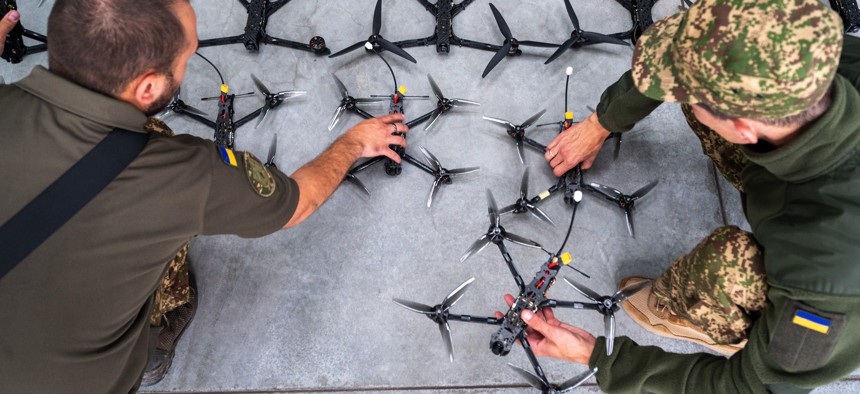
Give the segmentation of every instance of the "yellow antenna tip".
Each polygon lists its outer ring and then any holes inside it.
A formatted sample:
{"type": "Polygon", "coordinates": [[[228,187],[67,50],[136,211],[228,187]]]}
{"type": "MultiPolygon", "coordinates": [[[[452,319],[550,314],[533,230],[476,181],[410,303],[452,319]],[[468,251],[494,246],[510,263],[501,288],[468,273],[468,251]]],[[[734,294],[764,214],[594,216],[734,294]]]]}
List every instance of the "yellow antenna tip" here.
{"type": "Polygon", "coordinates": [[[573,120],[574,118],[574,113],[569,111],[565,113],[565,119],[568,120],[573,120]]]}
{"type": "Polygon", "coordinates": [[[227,93],[229,92],[229,88],[228,85],[224,84],[222,84],[220,88],[221,92],[226,94],[227,93]]]}
{"type": "Polygon", "coordinates": [[[569,252],[565,252],[565,253],[561,255],[561,259],[564,265],[568,265],[571,261],[572,263],[572,258],[569,252]]]}
{"type": "Polygon", "coordinates": [[[402,85],[398,88],[398,92],[401,94],[405,95],[407,91],[406,87],[402,85]]]}

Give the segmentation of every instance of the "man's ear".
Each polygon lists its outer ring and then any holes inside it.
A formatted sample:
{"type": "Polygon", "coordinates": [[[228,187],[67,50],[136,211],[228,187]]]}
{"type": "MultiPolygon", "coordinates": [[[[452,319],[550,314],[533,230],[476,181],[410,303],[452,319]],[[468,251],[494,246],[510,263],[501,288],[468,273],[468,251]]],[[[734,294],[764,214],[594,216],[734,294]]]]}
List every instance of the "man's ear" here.
{"type": "Polygon", "coordinates": [[[758,141],[758,135],[755,128],[755,125],[747,119],[742,118],[738,118],[733,120],[734,126],[740,137],[745,143],[750,144],[756,144],[758,141]]]}
{"type": "Polygon", "coordinates": [[[144,110],[150,107],[152,103],[159,99],[166,88],[168,83],[167,79],[164,75],[158,74],[153,71],[149,71],[131,81],[127,86],[125,90],[119,97],[122,100],[130,103],[139,109],[144,110]]]}

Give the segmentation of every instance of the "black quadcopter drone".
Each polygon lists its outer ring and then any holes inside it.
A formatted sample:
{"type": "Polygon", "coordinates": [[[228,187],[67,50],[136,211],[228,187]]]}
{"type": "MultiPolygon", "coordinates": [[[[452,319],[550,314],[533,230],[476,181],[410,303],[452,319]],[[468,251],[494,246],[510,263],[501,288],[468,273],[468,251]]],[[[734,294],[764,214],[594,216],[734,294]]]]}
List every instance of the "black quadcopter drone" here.
{"type": "Polygon", "coordinates": [[[857,4],[856,0],[830,0],[830,4],[833,9],[838,12],[843,21],[845,33],[855,33],[860,31],[860,9],[857,4]]]}
{"type": "Polygon", "coordinates": [[[382,23],[382,7],[381,0],[377,0],[374,14],[372,35],[365,41],[358,42],[330,56],[337,57],[360,48],[367,42],[373,46],[367,51],[377,52],[383,50],[388,50],[413,63],[418,62],[402,48],[435,45],[438,53],[449,53],[451,45],[496,52],[484,70],[482,77],[486,77],[506,56],[518,56],[522,54],[520,46],[528,46],[546,48],[557,48],[556,52],[547,62],[547,64],[569,49],[600,43],[608,43],[622,45],[630,45],[616,36],[584,31],[579,27],[578,20],[568,0],[564,0],[574,28],[569,40],[562,44],[555,44],[537,41],[519,40],[514,37],[510,28],[502,15],[494,5],[490,3],[491,10],[504,39],[500,46],[460,38],[453,31],[453,19],[475,0],[466,0],[456,3],[452,0],[438,0],[434,3],[424,0],[417,1],[437,19],[434,33],[429,37],[393,42],[387,40],[380,35],[382,23]]]}
{"type": "Polygon", "coordinates": [[[326,46],[325,40],[319,36],[312,37],[308,44],[273,37],[267,34],[266,29],[269,17],[292,0],[237,0],[246,9],[248,16],[244,32],[238,35],[204,40],[199,40],[199,47],[206,47],[242,43],[248,51],[257,52],[261,44],[268,44],[311,52],[317,55],[327,55],[331,52],[326,46]]]}
{"type": "MultiPolygon", "coordinates": [[[[520,197],[514,204],[502,210],[502,214],[513,213],[517,214],[529,212],[545,222],[552,223],[548,216],[535,206],[540,202],[559,192],[563,193],[565,202],[569,205],[576,206],[581,198],[583,192],[588,192],[596,194],[617,205],[624,211],[628,231],[631,237],[635,237],[633,214],[635,207],[635,202],[643,197],[648,193],[659,183],[656,179],[628,196],[615,188],[607,186],[594,182],[586,183],[583,175],[585,171],[578,165],[559,178],[558,182],[540,193],[534,197],[528,198],[528,170],[524,173],[520,191],[520,197]]],[[[526,130],[537,121],[546,111],[542,110],[521,124],[517,125],[509,121],[485,116],[484,119],[503,126],[510,137],[515,140],[520,161],[525,164],[524,147],[527,146],[543,154],[547,150],[546,146],[526,137],[526,130]]],[[[544,124],[540,126],[558,125],[560,133],[573,125],[573,114],[567,110],[567,87],[565,94],[565,121],[544,124]]],[[[616,158],[620,147],[620,136],[614,137],[610,136],[616,140],[616,158]]],[[[567,70],[567,81],[565,86],[569,86],[570,78],[573,71],[569,66],[567,70]]]]}
{"type": "MultiPolygon", "coordinates": [[[[5,45],[2,54],[2,58],[13,64],[20,63],[26,55],[47,51],[47,37],[43,35],[24,28],[20,19],[13,29],[5,39],[5,45]],[[29,46],[25,44],[24,39],[25,37],[39,42],[40,44],[29,46]]],[[[10,11],[17,10],[16,0],[3,0],[3,5],[0,11],[0,18],[3,18],[10,11]]],[[[45,0],[41,0],[38,6],[41,7],[45,0]]]]}
{"type": "Polygon", "coordinates": [[[220,96],[202,98],[201,101],[218,100],[218,113],[214,121],[209,119],[205,113],[179,99],[179,91],[161,114],[157,116],[163,118],[172,113],[188,116],[192,119],[215,130],[214,139],[216,145],[230,149],[234,148],[235,140],[235,130],[252,120],[258,118],[257,127],[265,120],[270,110],[277,108],[284,100],[305,95],[306,91],[284,91],[273,93],[255,76],[251,75],[252,79],[256,86],[264,96],[264,102],[263,106],[244,117],[234,121],[234,110],[233,106],[235,98],[251,96],[255,94],[254,92],[236,95],[230,93],[229,88],[225,83],[220,71],[207,59],[198,53],[197,55],[207,61],[217,72],[221,81],[220,96]]]}
{"type": "MultiPolygon", "coordinates": [[[[335,75],[332,75],[342,96],[341,105],[337,108],[333,117],[329,124],[329,131],[333,130],[345,111],[350,111],[366,119],[375,117],[357,105],[362,103],[389,102],[389,114],[404,114],[404,101],[410,99],[428,99],[428,96],[405,96],[406,90],[403,86],[398,87],[395,75],[387,61],[381,55],[379,56],[388,66],[394,81],[395,88],[392,94],[384,96],[371,96],[371,98],[352,98],[343,82],[335,75]]],[[[427,164],[406,153],[403,147],[396,145],[389,146],[406,162],[433,176],[434,180],[427,202],[427,207],[431,207],[441,185],[452,183],[454,177],[478,171],[479,167],[452,169],[444,168],[439,160],[433,154],[423,147],[418,147],[427,160],[427,164]]],[[[428,73],[428,79],[437,101],[436,108],[429,112],[411,121],[405,123],[410,129],[422,123],[429,121],[424,131],[430,130],[434,126],[441,115],[456,107],[463,106],[479,106],[480,104],[470,100],[446,98],[432,77],[428,73]]],[[[346,175],[345,180],[359,187],[366,196],[370,194],[368,190],[356,175],[377,163],[383,161],[386,174],[393,176],[401,175],[402,165],[385,156],[379,156],[365,161],[352,168],[346,175]]],[[[393,134],[406,137],[404,133],[395,131],[393,134]]]]}
{"type": "Polygon", "coordinates": [[[593,302],[589,303],[562,301],[549,298],[547,293],[554,284],[562,266],[572,267],[570,255],[562,252],[570,236],[578,204],[582,196],[580,192],[577,196],[567,234],[561,248],[555,253],[547,252],[550,256],[527,285],[519,274],[503,241],[545,250],[540,245],[533,241],[506,231],[501,225],[501,214],[492,195],[488,189],[487,195],[490,226],[486,234],[482,235],[462,257],[463,261],[491,244],[497,245],[519,289],[519,294],[503,318],[450,314],[450,308],[461,299],[475,278],[469,279],[444,298],[440,304],[433,306],[395,298],[394,302],[407,309],[423,314],[438,324],[450,361],[454,359],[449,321],[459,321],[501,326],[490,338],[490,350],[497,355],[504,356],[509,353],[516,341],[520,341],[534,369],[533,373],[509,363],[510,367],[529,382],[535,388],[545,393],[563,393],[578,387],[595,374],[597,369],[590,370],[559,385],[554,385],[549,382],[529,344],[525,329],[527,325],[521,318],[521,313],[526,309],[536,312],[542,308],[565,308],[596,311],[604,316],[607,354],[613,354],[615,331],[615,314],[620,308],[620,303],[647,286],[647,282],[641,282],[624,288],[609,296],[601,296],[592,290],[568,278],[564,278],[569,285],[593,302]]]}
{"type": "MultiPolygon", "coordinates": [[[[614,34],[612,36],[623,39],[629,39],[635,44],[643,32],[654,23],[652,13],[653,6],[658,0],[615,0],[631,13],[632,23],[631,29],[626,32],[614,34]]],[[[680,0],[683,2],[691,0],[680,0]]]]}

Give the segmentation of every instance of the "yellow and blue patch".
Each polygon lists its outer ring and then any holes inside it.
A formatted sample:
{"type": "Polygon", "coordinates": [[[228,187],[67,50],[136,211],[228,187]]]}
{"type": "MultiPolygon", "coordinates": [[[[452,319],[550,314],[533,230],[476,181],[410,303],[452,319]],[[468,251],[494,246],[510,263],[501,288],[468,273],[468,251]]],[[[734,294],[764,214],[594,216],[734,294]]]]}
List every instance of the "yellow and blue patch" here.
{"type": "Polygon", "coordinates": [[[795,314],[792,321],[795,324],[806,328],[826,335],[829,331],[831,323],[830,320],[815,315],[799,309],[795,314]]]}
{"type": "Polygon", "coordinates": [[[237,167],[238,162],[237,161],[234,152],[230,149],[223,147],[218,146],[218,149],[221,157],[225,164],[235,167],[237,167]]]}

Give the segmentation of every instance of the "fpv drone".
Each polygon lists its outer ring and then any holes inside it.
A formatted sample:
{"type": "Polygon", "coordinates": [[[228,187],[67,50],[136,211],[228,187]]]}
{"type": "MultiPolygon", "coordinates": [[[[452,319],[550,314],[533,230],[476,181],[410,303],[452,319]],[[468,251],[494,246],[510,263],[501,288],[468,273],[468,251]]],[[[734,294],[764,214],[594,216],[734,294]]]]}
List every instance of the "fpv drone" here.
{"type": "Polygon", "coordinates": [[[325,40],[319,36],[312,37],[308,44],[301,43],[274,37],[267,34],[266,29],[269,17],[292,0],[237,0],[246,9],[248,16],[244,32],[238,35],[204,40],[199,41],[199,47],[206,47],[242,43],[248,51],[257,52],[261,44],[268,44],[307,51],[319,55],[327,55],[331,52],[326,46],[325,40]]]}
{"type": "Polygon", "coordinates": [[[387,40],[380,35],[382,21],[381,12],[382,8],[381,0],[377,0],[373,21],[372,35],[365,41],[358,42],[330,56],[337,57],[361,48],[366,41],[372,45],[371,51],[388,50],[414,63],[417,61],[402,48],[435,45],[438,53],[448,53],[452,45],[496,52],[481,76],[486,77],[506,56],[518,56],[522,54],[520,46],[528,46],[546,48],[557,48],[556,52],[547,62],[554,60],[568,49],[601,43],[609,43],[623,45],[630,45],[616,36],[583,31],[580,26],[569,0],[564,0],[574,28],[570,39],[561,45],[537,41],[519,40],[514,37],[510,28],[502,15],[494,5],[490,3],[491,10],[504,39],[500,46],[460,38],[453,31],[453,19],[475,0],[466,0],[456,3],[452,0],[438,0],[434,3],[424,0],[417,1],[436,18],[436,27],[433,35],[423,38],[392,42],[387,40]]]}
{"type": "MultiPolygon", "coordinates": [[[[546,214],[537,207],[538,203],[559,192],[564,193],[564,200],[567,204],[575,207],[581,198],[583,192],[588,192],[596,194],[615,204],[624,211],[628,231],[631,237],[635,237],[633,214],[635,207],[635,202],[643,197],[648,193],[659,183],[656,179],[628,196],[617,189],[594,182],[586,183],[583,176],[584,170],[578,165],[559,178],[558,182],[540,193],[534,197],[528,198],[528,170],[524,173],[520,191],[520,197],[515,203],[502,210],[502,214],[513,213],[517,214],[529,212],[538,218],[551,224],[552,222],[546,214]]],[[[543,154],[547,150],[546,146],[535,141],[525,135],[527,129],[538,120],[546,111],[542,110],[520,125],[515,124],[509,121],[485,116],[484,119],[504,127],[507,133],[516,143],[517,149],[521,163],[525,164],[524,153],[524,147],[528,146],[543,154]]],[[[574,125],[572,112],[567,111],[567,87],[566,87],[565,100],[565,120],[557,123],[549,123],[544,125],[559,125],[560,132],[574,125]]],[[[569,66],[567,70],[567,81],[565,86],[569,86],[570,77],[573,71],[569,66]]],[[[616,140],[616,157],[621,142],[620,135],[616,140]]]]}
{"type": "MultiPolygon", "coordinates": [[[[404,101],[411,99],[427,99],[429,96],[405,96],[406,90],[403,86],[398,87],[395,75],[389,64],[395,88],[392,94],[384,96],[372,96],[368,98],[352,98],[343,82],[335,75],[332,75],[342,96],[342,100],[329,124],[330,132],[337,125],[344,112],[350,111],[366,119],[375,117],[357,105],[362,103],[389,102],[389,114],[404,114],[404,101]]],[[[444,168],[439,160],[424,147],[418,147],[428,162],[423,162],[408,154],[403,147],[396,145],[389,146],[406,162],[433,176],[434,180],[427,201],[427,208],[431,207],[441,185],[452,183],[454,177],[478,171],[479,167],[452,169],[444,168]]],[[[411,121],[405,123],[410,129],[430,120],[424,131],[430,130],[441,116],[456,107],[465,106],[479,106],[480,104],[470,100],[446,98],[433,78],[428,73],[428,79],[434,94],[437,99],[437,105],[435,109],[411,121]]],[[[383,161],[386,174],[393,176],[400,175],[402,168],[400,164],[384,156],[369,159],[353,168],[347,173],[345,180],[357,186],[366,196],[370,194],[368,190],[356,175],[377,163],[383,161]]],[[[393,134],[406,137],[404,133],[395,131],[393,134]]],[[[386,60],[380,55],[379,57],[388,64],[386,60]]],[[[366,43],[370,47],[372,43],[366,43]]]]}
{"type": "Polygon", "coordinates": [[[830,0],[830,4],[833,9],[838,12],[843,21],[844,27],[846,33],[854,33],[860,31],[860,9],[857,4],[856,0],[830,0]]]}
{"type": "Polygon", "coordinates": [[[207,59],[198,53],[198,55],[214,67],[221,81],[220,96],[202,98],[201,101],[218,100],[218,113],[214,121],[207,117],[206,113],[186,103],[179,98],[179,91],[162,113],[157,116],[163,118],[172,113],[185,115],[198,122],[214,129],[214,140],[216,145],[232,149],[234,146],[236,129],[258,117],[257,128],[265,120],[270,110],[274,109],[281,105],[284,100],[305,95],[306,91],[284,91],[273,93],[255,76],[251,75],[253,81],[264,97],[264,102],[263,106],[244,117],[234,121],[234,100],[238,97],[254,96],[254,92],[236,95],[230,93],[229,88],[225,83],[220,71],[207,59]]]}
{"type": "Polygon", "coordinates": [[[527,286],[516,269],[504,243],[508,241],[521,245],[545,250],[535,242],[508,232],[501,225],[501,215],[492,194],[488,189],[487,195],[490,226],[486,234],[482,235],[462,257],[461,262],[491,244],[497,245],[519,289],[519,294],[503,318],[451,314],[450,309],[461,298],[475,279],[471,278],[450,293],[440,304],[433,306],[395,298],[394,302],[407,309],[424,315],[438,325],[451,363],[454,358],[449,320],[501,326],[490,338],[490,349],[495,355],[504,356],[509,353],[516,341],[520,341],[532,365],[534,373],[509,363],[508,365],[532,386],[544,393],[565,393],[581,385],[597,372],[596,368],[588,371],[559,385],[550,384],[530,346],[526,331],[527,324],[521,319],[522,312],[526,309],[536,312],[542,308],[565,308],[596,311],[604,316],[607,353],[611,355],[614,350],[615,324],[615,314],[620,308],[620,303],[647,286],[647,282],[641,282],[624,288],[610,296],[601,296],[592,290],[566,277],[565,281],[592,302],[588,303],[555,300],[548,297],[548,293],[563,266],[570,266],[571,259],[568,253],[561,254],[570,236],[578,204],[582,196],[581,192],[577,195],[567,235],[559,251],[555,253],[547,252],[550,257],[540,268],[527,286]]]}
{"type": "MultiPolygon", "coordinates": [[[[5,46],[2,54],[2,58],[13,64],[20,63],[25,55],[47,51],[47,37],[43,35],[24,28],[20,19],[13,29],[5,39],[5,46]],[[24,41],[25,37],[41,43],[31,46],[26,45],[24,41]]],[[[3,18],[10,11],[17,10],[16,0],[3,0],[2,10],[0,8],[0,18],[3,18]]],[[[41,0],[38,6],[41,7],[45,0],[41,0]]]]}
{"type": "MultiPolygon", "coordinates": [[[[612,36],[623,39],[630,39],[633,43],[637,42],[642,33],[651,25],[654,23],[652,13],[653,7],[657,0],[615,0],[631,13],[632,23],[631,29],[623,33],[613,34],[612,36]]],[[[690,2],[690,0],[680,0],[683,2],[690,2]]]]}

